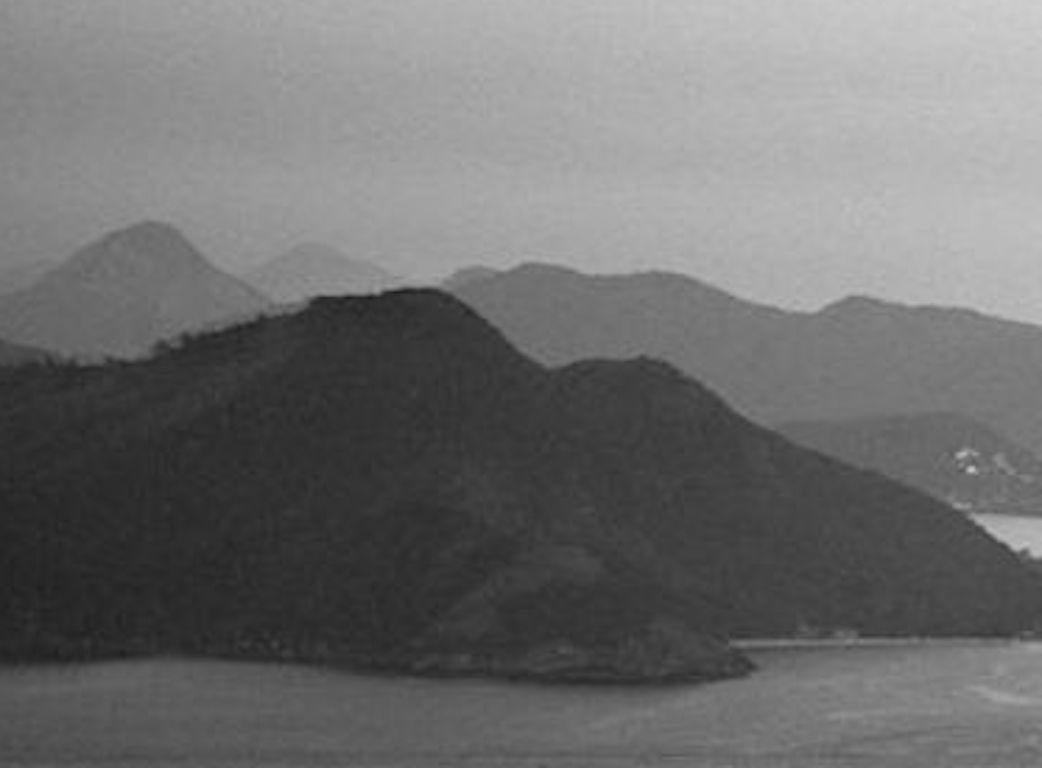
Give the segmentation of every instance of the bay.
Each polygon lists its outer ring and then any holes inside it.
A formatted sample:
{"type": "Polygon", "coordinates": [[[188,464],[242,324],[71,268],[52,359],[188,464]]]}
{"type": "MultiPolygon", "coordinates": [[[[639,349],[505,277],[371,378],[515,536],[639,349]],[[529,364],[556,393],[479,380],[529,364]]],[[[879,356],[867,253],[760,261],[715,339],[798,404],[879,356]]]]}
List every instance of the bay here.
{"type": "Polygon", "coordinates": [[[0,764],[22,766],[317,766],[682,766],[777,768],[801,766],[1021,766],[1042,764],[1042,645],[1027,642],[941,641],[877,646],[777,648],[752,653],[761,669],[748,678],[701,686],[637,687],[565,687],[471,680],[457,681],[365,676],[322,667],[168,659],[0,670],[0,764]]]}

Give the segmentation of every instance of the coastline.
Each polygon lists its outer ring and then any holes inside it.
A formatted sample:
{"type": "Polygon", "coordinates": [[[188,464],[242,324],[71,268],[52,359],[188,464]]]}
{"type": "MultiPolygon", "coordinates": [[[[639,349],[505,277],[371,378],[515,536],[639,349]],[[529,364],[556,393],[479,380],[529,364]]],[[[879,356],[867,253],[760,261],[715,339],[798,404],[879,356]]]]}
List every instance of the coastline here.
{"type": "Polygon", "coordinates": [[[841,649],[937,646],[999,646],[1035,642],[1039,641],[1030,638],[1026,639],[1011,637],[978,637],[968,636],[946,637],[918,636],[914,637],[870,637],[848,638],[749,638],[729,640],[729,646],[740,651],[783,650],[808,649],[841,649]]]}

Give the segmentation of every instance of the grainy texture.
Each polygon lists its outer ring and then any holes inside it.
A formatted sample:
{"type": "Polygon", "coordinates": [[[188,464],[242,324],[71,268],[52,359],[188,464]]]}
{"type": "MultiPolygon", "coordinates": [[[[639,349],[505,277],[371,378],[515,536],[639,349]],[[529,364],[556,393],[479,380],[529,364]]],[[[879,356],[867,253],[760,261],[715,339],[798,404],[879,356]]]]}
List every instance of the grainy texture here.
{"type": "Polygon", "coordinates": [[[652,361],[588,362],[550,371],[518,354],[499,333],[461,302],[434,291],[408,291],[372,298],[319,300],[297,315],[271,318],[189,340],[149,361],[94,367],[54,366],[16,371],[0,381],[0,570],[3,647],[9,655],[74,657],[170,650],[249,656],[326,659],[427,672],[518,674],[562,679],[633,680],[713,677],[741,672],[747,665],[710,638],[726,634],[785,634],[804,630],[910,634],[1011,633],[1033,623],[1040,611],[1038,581],[1005,549],[949,508],[899,485],[808,452],[734,414],[719,397],[667,365],[652,361]]]}

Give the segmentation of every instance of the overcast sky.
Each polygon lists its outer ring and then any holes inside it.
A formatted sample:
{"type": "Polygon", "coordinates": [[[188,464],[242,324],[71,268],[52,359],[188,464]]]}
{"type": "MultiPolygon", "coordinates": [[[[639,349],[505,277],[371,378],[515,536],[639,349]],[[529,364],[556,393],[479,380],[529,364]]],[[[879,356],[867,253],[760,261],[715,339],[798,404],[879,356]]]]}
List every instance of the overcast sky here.
{"type": "Polygon", "coordinates": [[[1042,2],[1017,0],[220,0],[0,0],[0,260],[66,253],[102,231],[148,217],[175,222],[218,263],[242,265],[268,257],[300,240],[321,240],[401,272],[427,277],[467,264],[554,260],[601,272],[658,267],[690,273],[745,296],[786,306],[814,307],[848,293],[868,293],[905,301],[964,304],[1005,315],[1042,320],[1042,2]]]}

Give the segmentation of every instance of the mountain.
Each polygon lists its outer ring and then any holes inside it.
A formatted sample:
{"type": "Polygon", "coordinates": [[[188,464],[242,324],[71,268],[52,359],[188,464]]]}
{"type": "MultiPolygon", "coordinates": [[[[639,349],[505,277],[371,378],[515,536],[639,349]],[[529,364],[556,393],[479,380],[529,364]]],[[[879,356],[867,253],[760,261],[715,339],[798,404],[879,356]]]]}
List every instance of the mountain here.
{"type": "Polygon", "coordinates": [[[441,288],[449,292],[453,292],[470,283],[475,283],[498,274],[498,271],[488,267],[482,266],[472,266],[457,270],[442,281],[441,288]]]}
{"type": "Polygon", "coordinates": [[[307,243],[295,247],[286,253],[246,273],[243,278],[260,292],[280,303],[293,303],[323,295],[364,294],[377,293],[402,285],[403,279],[370,262],[349,257],[326,245],[307,243]]]}
{"type": "Polygon", "coordinates": [[[968,414],[1038,454],[1042,448],[1042,327],[1003,320],[962,309],[905,306],[863,297],[851,297],[813,313],[790,312],[741,300],[702,282],[675,274],[649,273],[619,276],[591,276],[548,265],[526,265],[464,285],[453,292],[500,328],[523,351],[548,364],[562,364],[593,356],[623,358],[644,354],[666,360],[720,392],[740,411],[763,423],[860,418],[883,414],[949,411],[968,414]]]}
{"type": "Polygon", "coordinates": [[[317,299],[303,310],[192,338],[143,362],[16,369],[0,379],[0,643],[7,657],[95,656],[148,650],[321,659],[416,671],[613,680],[703,679],[741,673],[748,666],[715,638],[790,634],[811,627],[877,634],[1007,634],[1034,623],[1042,613],[1041,585],[1010,551],[952,509],[904,486],[807,451],[735,414],[713,393],[666,364],[649,360],[589,361],[549,370],[522,356],[471,309],[438,291],[401,291],[368,298],[317,299]]]}
{"type": "Polygon", "coordinates": [[[29,287],[0,299],[0,337],[73,356],[91,357],[140,355],[156,342],[186,332],[254,315],[266,309],[268,302],[248,286],[212,266],[176,229],[163,223],[145,222],[107,235],[85,247],[29,287]]]}
{"type": "Polygon", "coordinates": [[[31,362],[41,362],[49,356],[42,351],[28,347],[0,341],[0,367],[16,366],[31,362]]]}
{"type": "Polygon", "coordinates": [[[47,260],[38,260],[8,266],[0,269],[0,295],[5,295],[19,291],[29,287],[41,278],[45,274],[57,266],[59,262],[47,260]]]}
{"type": "Polygon", "coordinates": [[[953,413],[932,413],[829,422],[805,422],[780,425],[777,430],[793,441],[856,466],[874,470],[924,491],[962,510],[977,513],[996,513],[1042,515],[1042,462],[1035,455],[973,419],[953,413]]]}

